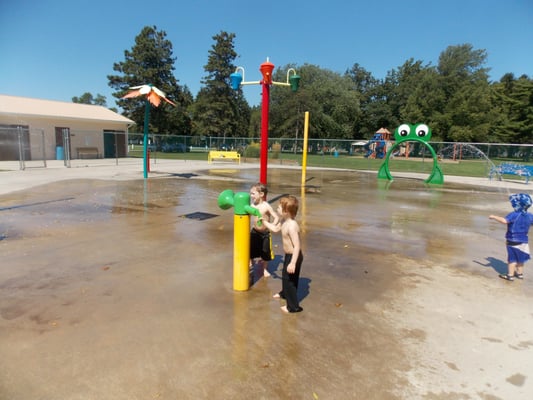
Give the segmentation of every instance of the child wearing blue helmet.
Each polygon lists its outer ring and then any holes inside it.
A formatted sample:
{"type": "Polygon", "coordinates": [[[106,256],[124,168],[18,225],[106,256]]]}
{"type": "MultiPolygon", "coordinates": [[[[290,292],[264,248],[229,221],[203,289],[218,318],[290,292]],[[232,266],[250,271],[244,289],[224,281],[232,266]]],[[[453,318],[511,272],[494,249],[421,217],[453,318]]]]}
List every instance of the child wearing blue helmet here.
{"type": "Polygon", "coordinates": [[[533,202],[529,194],[520,193],[510,195],[509,199],[514,210],[505,217],[490,215],[488,218],[507,225],[506,240],[506,245],[508,256],[508,269],[507,274],[500,274],[499,277],[508,281],[512,281],[516,278],[523,279],[523,269],[524,263],[530,259],[530,251],[528,241],[529,226],[533,225],[533,215],[527,211],[533,202]]]}

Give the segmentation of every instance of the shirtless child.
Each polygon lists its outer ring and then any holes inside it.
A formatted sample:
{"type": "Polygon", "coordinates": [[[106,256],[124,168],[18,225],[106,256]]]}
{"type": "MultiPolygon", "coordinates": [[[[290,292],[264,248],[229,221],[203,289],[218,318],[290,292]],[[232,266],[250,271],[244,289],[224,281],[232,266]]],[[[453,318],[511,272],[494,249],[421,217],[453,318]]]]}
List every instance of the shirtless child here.
{"type": "MultiPolygon", "coordinates": [[[[252,267],[255,258],[261,258],[261,265],[264,277],[269,277],[268,266],[268,262],[274,258],[272,247],[272,242],[269,229],[262,223],[258,225],[258,218],[252,215],[252,227],[250,241],[250,266],[252,267]]],[[[250,196],[252,205],[259,210],[262,216],[260,220],[270,222],[275,225],[279,223],[279,217],[268,202],[265,200],[268,192],[266,185],[258,183],[252,186],[250,190],[250,196]]]]}
{"type": "Polygon", "coordinates": [[[303,260],[303,254],[301,250],[300,231],[299,225],[295,220],[299,205],[299,203],[296,197],[290,195],[281,198],[277,211],[281,216],[282,222],[277,224],[273,224],[268,221],[263,221],[264,225],[273,232],[277,232],[281,231],[283,247],[285,253],[284,262],[282,273],[282,291],[272,296],[275,298],[282,298],[286,299],[286,306],[281,307],[282,311],[289,313],[302,312],[303,308],[299,306],[297,295],[297,291],[301,267],[303,260]]]}

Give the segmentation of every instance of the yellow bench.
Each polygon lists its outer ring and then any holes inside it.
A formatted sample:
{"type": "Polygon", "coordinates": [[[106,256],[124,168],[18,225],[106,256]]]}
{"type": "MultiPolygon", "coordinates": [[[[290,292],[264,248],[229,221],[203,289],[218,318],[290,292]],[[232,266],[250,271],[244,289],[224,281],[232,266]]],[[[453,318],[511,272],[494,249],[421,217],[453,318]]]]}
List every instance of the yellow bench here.
{"type": "Polygon", "coordinates": [[[240,165],[240,154],[236,151],[209,151],[208,156],[208,163],[212,163],[213,160],[236,160],[240,165]]]}

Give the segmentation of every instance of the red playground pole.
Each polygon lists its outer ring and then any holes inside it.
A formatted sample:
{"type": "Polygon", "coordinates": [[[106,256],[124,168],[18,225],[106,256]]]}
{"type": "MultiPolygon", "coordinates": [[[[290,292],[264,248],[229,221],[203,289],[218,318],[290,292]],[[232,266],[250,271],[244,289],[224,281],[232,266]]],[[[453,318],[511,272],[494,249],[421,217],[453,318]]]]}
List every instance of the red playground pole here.
{"type": "Polygon", "coordinates": [[[268,122],[269,114],[269,99],[270,85],[262,81],[262,101],[261,134],[261,140],[260,163],[260,183],[267,185],[267,175],[268,153],[268,134],[269,120],[268,122]]]}
{"type": "Polygon", "coordinates": [[[262,101],[261,124],[260,167],[260,183],[267,184],[268,145],[269,109],[270,85],[275,84],[285,86],[290,86],[293,93],[298,89],[300,78],[294,69],[290,68],[287,72],[287,82],[274,82],[272,75],[275,65],[268,60],[260,65],[260,71],[263,78],[261,81],[249,82],[243,82],[244,76],[244,69],[241,67],[237,67],[236,71],[230,75],[231,86],[233,90],[238,90],[241,85],[257,84],[261,84],[262,88],[262,101]],[[293,74],[289,79],[289,74],[292,70],[293,74]],[[242,69],[242,75],[238,72],[242,69]]]}
{"type": "Polygon", "coordinates": [[[269,100],[270,86],[273,82],[272,78],[272,74],[275,67],[273,63],[269,62],[267,57],[267,61],[260,65],[260,71],[263,78],[261,82],[262,88],[262,111],[261,134],[260,172],[260,183],[267,185],[267,175],[268,153],[268,129],[269,107],[269,100]]]}
{"type": "Polygon", "coordinates": [[[150,172],[150,149],[147,150],[147,155],[145,160],[146,164],[146,166],[145,170],[148,172],[150,172]]]}

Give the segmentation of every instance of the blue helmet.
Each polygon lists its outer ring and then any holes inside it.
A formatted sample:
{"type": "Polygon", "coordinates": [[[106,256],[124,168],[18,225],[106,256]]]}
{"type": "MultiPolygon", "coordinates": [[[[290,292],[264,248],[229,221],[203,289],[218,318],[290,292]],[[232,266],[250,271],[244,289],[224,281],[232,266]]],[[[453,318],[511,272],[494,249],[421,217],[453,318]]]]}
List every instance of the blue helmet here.
{"type": "Polygon", "coordinates": [[[509,200],[514,210],[518,212],[522,212],[525,213],[529,207],[533,204],[533,202],[530,195],[528,194],[520,193],[518,194],[513,194],[509,196],[509,200]]]}

